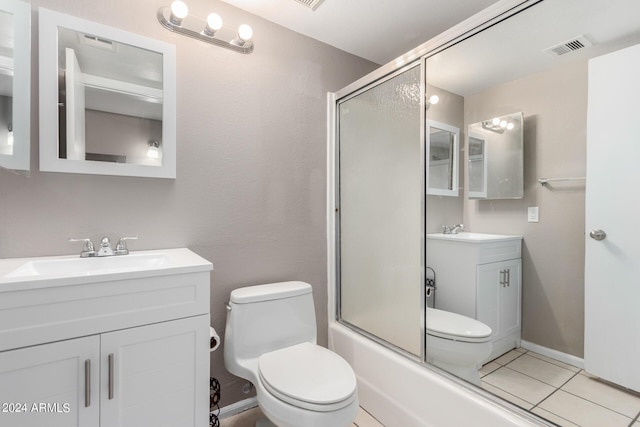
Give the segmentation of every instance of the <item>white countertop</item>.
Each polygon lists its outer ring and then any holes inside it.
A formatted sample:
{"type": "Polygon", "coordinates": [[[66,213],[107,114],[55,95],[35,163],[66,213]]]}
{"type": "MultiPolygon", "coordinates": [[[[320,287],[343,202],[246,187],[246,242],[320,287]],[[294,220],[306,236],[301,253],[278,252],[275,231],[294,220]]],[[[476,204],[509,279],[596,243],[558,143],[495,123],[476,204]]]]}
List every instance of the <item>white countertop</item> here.
{"type": "Polygon", "coordinates": [[[469,243],[485,243],[506,241],[515,240],[522,240],[522,236],[479,233],[467,232],[461,232],[457,234],[449,234],[437,233],[427,234],[427,239],[442,240],[469,243]]]}
{"type": "Polygon", "coordinates": [[[0,259],[0,292],[6,292],[15,290],[34,289],[55,286],[62,286],[150,277],[210,271],[213,269],[213,264],[186,248],[141,251],[132,251],[127,255],[104,257],[81,258],[77,255],[25,258],[0,259]]]}

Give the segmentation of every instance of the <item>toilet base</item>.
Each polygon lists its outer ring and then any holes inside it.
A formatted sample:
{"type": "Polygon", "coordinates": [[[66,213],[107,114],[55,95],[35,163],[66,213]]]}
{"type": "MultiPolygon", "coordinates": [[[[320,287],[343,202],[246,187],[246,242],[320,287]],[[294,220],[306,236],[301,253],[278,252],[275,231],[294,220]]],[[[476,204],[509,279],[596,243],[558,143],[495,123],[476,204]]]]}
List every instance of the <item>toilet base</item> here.
{"type": "Polygon", "coordinates": [[[438,367],[452,374],[477,386],[481,388],[481,382],[478,370],[474,367],[466,367],[439,362],[440,361],[430,360],[429,362],[438,367]]]}
{"type": "Polygon", "coordinates": [[[270,420],[265,417],[265,418],[260,419],[256,422],[255,427],[278,427],[270,421],[270,420]]]}

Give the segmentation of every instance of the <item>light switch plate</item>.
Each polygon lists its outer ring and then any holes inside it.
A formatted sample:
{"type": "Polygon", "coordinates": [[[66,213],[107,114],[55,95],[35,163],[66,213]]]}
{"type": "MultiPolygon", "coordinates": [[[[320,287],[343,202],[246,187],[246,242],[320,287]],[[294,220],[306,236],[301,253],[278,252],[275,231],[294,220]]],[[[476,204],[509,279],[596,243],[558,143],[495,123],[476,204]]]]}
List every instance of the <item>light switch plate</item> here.
{"type": "Polygon", "coordinates": [[[528,222],[533,223],[538,223],[539,221],[539,207],[528,207],[528,222]]]}

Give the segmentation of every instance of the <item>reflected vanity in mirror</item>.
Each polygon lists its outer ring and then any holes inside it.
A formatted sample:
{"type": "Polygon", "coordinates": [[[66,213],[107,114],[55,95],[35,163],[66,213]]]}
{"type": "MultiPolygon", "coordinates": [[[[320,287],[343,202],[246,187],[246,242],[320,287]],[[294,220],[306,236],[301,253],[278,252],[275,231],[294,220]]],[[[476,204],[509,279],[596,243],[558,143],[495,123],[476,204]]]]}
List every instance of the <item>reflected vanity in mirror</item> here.
{"type": "Polygon", "coordinates": [[[468,194],[470,199],[518,199],[523,197],[524,189],[524,179],[523,172],[524,158],[523,135],[523,113],[519,112],[485,120],[468,126],[468,160],[469,190],[468,194]]]}
{"type": "Polygon", "coordinates": [[[175,178],[176,143],[175,136],[175,48],[171,45],[110,27],[40,8],[40,170],[44,171],[165,178],[175,178]]]}
{"type": "Polygon", "coordinates": [[[431,120],[427,120],[426,142],[428,163],[427,184],[427,194],[432,195],[449,196],[458,197],[458,167],[459,137],[460,133],[458,128],[447,124],[431,120]]]}
{"type": "Polygon", "coordinates": [[[28,3],[14,0],[0,0],[0,167],[20,171],[28,171],[30,167],[30,116],[29,111],[30,89],[30,7],[28,3]]]}

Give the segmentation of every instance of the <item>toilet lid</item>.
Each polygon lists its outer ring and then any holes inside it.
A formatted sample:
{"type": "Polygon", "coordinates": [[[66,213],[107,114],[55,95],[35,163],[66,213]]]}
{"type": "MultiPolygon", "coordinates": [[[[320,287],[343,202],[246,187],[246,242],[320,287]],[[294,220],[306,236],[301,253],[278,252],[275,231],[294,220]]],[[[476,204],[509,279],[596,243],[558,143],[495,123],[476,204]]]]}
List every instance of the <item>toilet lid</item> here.
{"type": "Polygon", "coordinates": [[[491,328],[480,321],[454,313],[437,309],[427,308],[427,317],[426,322],[427,330],[427,334],[453,340],[471,342],[485,342],[490,340],[492,332],[491,328]]]}
{"type": "Polygon", "coordinates": [[[322,347],[309,343],[303,343],[261,355],[258,361],[260,378],[268,391],[277,397],[293,405],[314,410],[332,410],[348,405],[356,396],[356,380],[354,372],[348,363],[338,355],[322,347]],[[319,405],[331,407],[326,409],[318,408],[319,405]]]}

